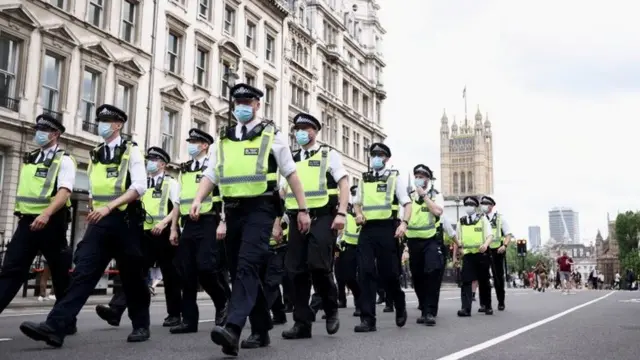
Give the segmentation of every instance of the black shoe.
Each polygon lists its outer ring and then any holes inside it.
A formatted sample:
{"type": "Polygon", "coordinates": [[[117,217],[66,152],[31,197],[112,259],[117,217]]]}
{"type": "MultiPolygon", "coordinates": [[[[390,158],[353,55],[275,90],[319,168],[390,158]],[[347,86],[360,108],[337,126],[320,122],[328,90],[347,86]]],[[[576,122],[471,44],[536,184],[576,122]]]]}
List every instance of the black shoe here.
{"type": "Polygon", "coordinates": [[[460,309],[462,310],[458,310],[457,315],[460,317],[469,317],[471,316],[471,312],[470,309],[460,309]]]}
{"type": "Polygon", "coordinates": [[[378,296],[376,303],[376,305],[378,305],[386,302],[385,298],[380,296],[378,296]]]}
{"type": "Polygon", "coordinates": [[[373,332],[377,331],[375,324],[366,321],[362,321],[360,324],[355,326],[354,331],[354,332],[358,333],[373,332]]]}
{"type": "Polygon", "coordinates": [[[417,318],[416,321],[417,324],[424,324],[425,322],[425,318],[422,316],[421,316],[417,318]]]}
{"type": "Polygon", "coordinates": [[[222,347],[222,352],[227,355],[234,356],[238,356],[239,346],[239,336],[233,331],[225,327],[215,326],[211,332],[210,337],[212,341],[216,344],[222,347]]]}
{"type": "Polygon", "coordinates": [[[62,347],[64,341],[64,337],[56,333],[54,329],[45,323],[24,322],[20,325],[20,329],[22,333],[33,340],[38,341],[44,341],[47,345],[58,348],[62,347]]]}
{"type": "Polygon", "coordinates": [[[481,306],[478,310],[479,313],[484,313],[486,310],[487,309],[483,306],[481,306]]]}
{"type": "Polygon", "coordinates": [[[175,327],[181,324],[181,318],[178,316],[169,316],[165,318],[163,323],[162,326],[165,327],[175,327]]]}
{"type": "Polygon", "coordinates": [[[312,337],[311,326],[307,326],[300,323],[294,323],[294,325],[289,329],[282,332],[282,338],[292,340],[295,339],[304,339],[312,337]]]}
{"type": "Polygon", "coordinates": [[[384,313],[387,313],[394,312],[394,310],[392,306],[385,306],[383,310],[384,313]]]}
{"type": "Polygon", "coordinates": [[[74,324],[75,325],[68,326],[65,331],[65,335],[69,336],[74,335],[78,332],[77,326],[74,324]]]}
{"type": "Polygon", "coordinates": [[[493,313],[494,313],[492,308],[486,308],[485,311],[485,315],[493,315],[493,313]]]}
{"type": "Polygon", "coordinates": [[[358,308],[356,308],[353,314],[354,317],[360,317],[361,315],[361,310],[358,308]]]}
{"type": "Polygon", "coordinates": [[[270,338],[268,332],[266,332],[261,334],[253,333],[246,339],[242,341],[240,347],[244,349],[258,349],[256,348],[266,347],[270,345],[270,338]]]}
{"type": "Polygon", "coordinates": [[[186,323],[180,323],[180,324],[171,328],[170,328],[169,332],[172,334],[181,334],[194,333],[198,332],[198,327],[197,325],[193,326],[186,323]]]}
{"type": "Polygon", "coordinates": [[[282,312],[274,312],[273,315],[272,319],[272,323],[275,325],[279,325],[286,324],[287,322],[287,320],[286,313],[282,312]]]}
{"type": "Polygon", "coordinates": [[[503,304],[499,304],[498,306],[498,310],[500,311],[504,311],[505,309],[505,305],[503,304]]]}
{"type": "Polygon", "coordinates": [[[333,334],[337,333],[340,327],[340,322],[338,316],[338,312],[336,311],[333,315],[329,316],[326,317],[326,330],[329,335],[333,335],[333,334]]]}
{"type": "Polygon", "coordinates": [[[436,320],[434,316],[430,314],[427,314],[425,317],[424,322],[425,320],[425,325],[430,326],[435,326],[436,324],[436,320]]]}
{"type": "Polygon", "coordinates": [[[119,326],[121,318],[111,307],[104,305],[97,305],[95,309],[98,316],[109,324],[116,327],[119,326]]]}
{"type": "Polygon", "coordinates": [[[218,326],[222,326],[226,323],[228,312],[228,305],[225,305],[225,307],[221,309],[216,309],[215,320],[215,325],[218,326]]]}
{"type": "Polygon", "coordinates": [[[133,330],[131,334],[129,334],[127,338],[127,342],[143,342],[149,340],[150,336],[150,332],[148,328],[138,328],[133,330]]]}
{"type": "Polygon", "coordinates": [[[347,306],[346,301],[339,301],[338,304],[338,308],[346,308],[347,306]]]}
{"type": "Polygon", "coordinates": [[[396,324],[398,327],[402,327],[406,324],[407,318],[407,312],[405,308],[399,310],[398,311],[397,309],[395,318],[396,324]]]}

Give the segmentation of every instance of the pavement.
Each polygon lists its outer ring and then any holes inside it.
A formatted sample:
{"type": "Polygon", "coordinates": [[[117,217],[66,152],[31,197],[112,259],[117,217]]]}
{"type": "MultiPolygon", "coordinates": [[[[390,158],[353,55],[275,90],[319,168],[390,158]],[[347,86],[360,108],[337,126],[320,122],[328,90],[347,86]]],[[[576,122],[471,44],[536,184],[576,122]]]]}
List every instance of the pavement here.
{"type": "MultiPolygon", "coordinates": [[[[341,329],[336,335],[327,336],[321,319],[314,324],[314,338],[294,341],[281,339],[280,332],[291,325],[291,315],[287,325],[277,327],[271,331],[271,347],[255,350],[241,350],[239,358],[271,360],[418,360],[455,360],[460,359],[491,360],[575,359],[586,360],[614,359],[619,360],[638,359],[640,347],[640,292],[616,292],[583,290],[571,295],[564,295],[557,291],[541,293],[526,289],[508,289],[506,311],[487,316],[474,311],[472,318],[457,318],[456,313],[460,306],[459,289],[445,288],[442,293],[437,327],[430,328],[414,323],[419,314],[414,292],[407,292],[409,320],[404,328],[396,328],[393,313],[378,313],[378,332],[357,335],[352,328],[360,321],[352,316],[353,308],[340,309],[341,329]]],[[[228,358],[209,340],[209,332],[213,325],[214,309],[209,299],[199,301],[202,320],[198,334],[172,335],[160,325],[165,315],[164,303],[155,301],[151,306],[152,338],[147,343],[127,344],[125,340],[131,329],[125,320],[119,328],[111,327],[97,317],[92,306],[86,306],[78,316],[78,334],[67,338],[62,349],[50,349],[43,343],[31,341],[19,332],[18,327],[22,321],[44,321],[48,308],[13,307],[0,314],[0,360],[31,360],[35,358],[45,358],[49,360],[144,360],[151,359],[212,360],[228,358]]]]}

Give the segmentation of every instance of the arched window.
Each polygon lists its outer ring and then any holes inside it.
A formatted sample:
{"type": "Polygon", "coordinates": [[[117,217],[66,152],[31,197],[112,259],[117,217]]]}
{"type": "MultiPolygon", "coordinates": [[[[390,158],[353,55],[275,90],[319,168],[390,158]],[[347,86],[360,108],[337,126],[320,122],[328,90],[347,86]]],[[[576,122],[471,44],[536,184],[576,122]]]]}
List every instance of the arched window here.
{"type": "Polygon", "coordinates": [[[296,59],[297,55],[297,50],[295,38],[294,40],[293,38],[291,47],[292,51],[292,58],[295,59],[296,59]]]}
{"type": "Polygon", "coordinates": [[[460,174],[460,185],[461,193],[466,193],[466,187],[465,174],[466,173],[462,172],[460,174]]]}
{"type": "Polygon", "coordinates": [[[308,110],[309,108],[309,95],[310,97],[309,90],[309,85],[306,83],[305,82],[304,89],[304,97],[303,106],[305,110],[308,110]]]}
{"type": "Polygon", "coordinates": [[[296,60],[298,63],[302,63],[303,55],[303,49],[301,44],[299,43],[298,43],[296,52],[297,54],[296,60]]]}
{"type": "Polygon", "coordinates": [[[459,186],[458,179],[458,174],[456,171],[453,175],[453,193],[456,194],[458,193],[458,188],[459,190],[458,184],[459,186]]]}
{"type": "Polygon", "coordinates": [[[308,48],[305,48],[304,51],[304,65],[305,67],[309,67],[309,52],[308,48]]]}
{"type": "Polygon", "coordinates": [[[473,183],[473,175],[471,171],[469,171],[467,175],[467,181],[468,185],[467,188],[468,192],[472,193],[474,188],[473,183]]]}
{"type": "Polygon", "coordinates": [[[303,104],[304,97],[303,88],[303,84],[301,80],[298,80],[297,87],[297,104],[295,105],[302,106],[303,104]]]}

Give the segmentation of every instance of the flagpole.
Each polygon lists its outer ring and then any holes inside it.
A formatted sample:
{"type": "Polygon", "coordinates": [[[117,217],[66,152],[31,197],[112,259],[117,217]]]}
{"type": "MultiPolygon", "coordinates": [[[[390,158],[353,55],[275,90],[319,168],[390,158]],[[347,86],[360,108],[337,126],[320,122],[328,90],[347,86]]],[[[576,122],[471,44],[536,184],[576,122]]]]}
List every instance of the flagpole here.
{"type": "Polygon", "coordinates": [[[463,91],[464,106],[465,112],[465,126],[468,122],[467,111],[467,103],[466,88],[466,84],[463,91]]]}

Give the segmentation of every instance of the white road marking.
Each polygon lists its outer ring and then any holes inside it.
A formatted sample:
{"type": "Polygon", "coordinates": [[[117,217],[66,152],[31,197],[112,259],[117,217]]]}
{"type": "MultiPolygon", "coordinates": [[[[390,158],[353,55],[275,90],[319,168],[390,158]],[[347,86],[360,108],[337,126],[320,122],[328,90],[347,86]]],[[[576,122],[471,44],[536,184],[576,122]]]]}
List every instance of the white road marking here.
{"type": "Polygon", "coordinates": [[[12,341],[14,339],[8,338],[0,338],[0,342],[12,341]]]}
{"type": "Polygon", "coordinates": [[[600,301],[615,293],[615,291],[612,291],[603,296],[574,307],[562,312],[539,321],[520,328],[505,334],[468,348],[462,350],[452,354],[442,357],[436,360],[459,360],[488,348],[496,345],[519,335],[565,316],[575,311],[600,301]]]}
{"type": "Polygon", "coordinates": [[[626,300],[620,300],[620,302],[629,303],[640,303],[640,299],[630,299],[626,300]]]}

